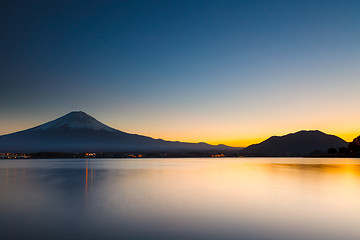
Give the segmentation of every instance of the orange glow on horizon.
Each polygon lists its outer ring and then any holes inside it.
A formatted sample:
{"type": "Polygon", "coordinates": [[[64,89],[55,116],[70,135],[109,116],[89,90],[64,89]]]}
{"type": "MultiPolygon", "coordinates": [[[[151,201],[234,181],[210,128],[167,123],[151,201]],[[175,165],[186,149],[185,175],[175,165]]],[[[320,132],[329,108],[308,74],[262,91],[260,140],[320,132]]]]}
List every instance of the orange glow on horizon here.
{"type": "MultiPolygon", "coordinates": [[[[181,137],[177,136],[177,138],[166,138],[158,137],[165,140],[172,141],[193,142],[191,143],[205,142],[209,144],[215,145],[222,144],[229,146],[236,147],[246,147],[264,141],[272,136],[281,136],[297,132],[303,130],[301,129],[297,130],[277,132],[272,134],[271,133],[266,135],[262,134],[254,137],[250,135],[244,136],[238,136],[223,138],[216,140],[213,138],[204,139],[181,137]]],[[[356,132],[342,132],[338,133],[320,129],[319,131],[323,132],[326,134],[338,136],[347,142],[351,142],[355,138],[360,135],[360,131],[356,132]]],[[[316,130],[314,129],[303,129],[306,130],[316,130]]]]}
{"type": "Polygon", "coordinates": [[[261,138],[257,139],[243,139],[233,140],[215,141],[210,141],[206,143],[214,145],[223,144],[228,146],[237,147],[245,147],[250,146],[250,145],[259,143],[267,139],[265,138],[261,138]]]}
{"type": "MultiPolygon", "coordinates": [[[[335,135],[349,142],[360,135],[360,129],[356,120],[359,119],[360,113],[354,112],[348,113],[344,109],[340,109],[336,114],[318,111],[317,107],[316,109],[307,109],[305,114],[300,108],[298,112],[291,112],[273,113],[265,112],[266,117],[254,114],[254,115],[239,116],[235,114],[230,116],[222,115],[212,116],[199,116],[195,114],[188,116],[172,114],[164,116],[160,114],[155,114],[147,115],[147,121],[143,121],[144,117],[132,112],[129,119],[124,115],[111,114],[106,112],[100,113],[89,113],[100,121],[109,126],[124,132],[142,135],[158,139],[158,138],[169,141],[176,141],[197,143],[198,142],[204,142],[215,145],[220,144],[236,147],[246,147],[252,144],[260,143],[272,136],[281,136],[303,130],[318,130],[328,134],[335,135]],[[102,116],[109,116],[103,119],[102,116]]],[[[26,117],[19,117],[15,119],[2,119],[7,123],[3,125],[4,129],[0,129],[0,135],[15,132],[39,125],[51,119],[46,115],[42,120],[26,117]]],[[[53,118],[59,117],[55,113],[53,118]]]]}

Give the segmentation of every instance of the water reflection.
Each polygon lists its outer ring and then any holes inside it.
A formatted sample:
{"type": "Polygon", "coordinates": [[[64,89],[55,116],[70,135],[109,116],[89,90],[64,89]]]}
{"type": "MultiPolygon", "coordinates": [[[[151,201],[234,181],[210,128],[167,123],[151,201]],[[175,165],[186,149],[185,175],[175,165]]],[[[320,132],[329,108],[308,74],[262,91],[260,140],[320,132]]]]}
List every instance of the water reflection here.
{"type": "Polygon", "coordinates": [[[93,167],[93,163],[90,159],[90,162],[87,158],[86,162],[85,173],[85,199],[87,198],[88,192],[88,188],[90,189],[90,193],[92,191],[93,181],[94,183],[95,177],[95,169],[93,167]]]}
{"type": "Polygon", "coordinates": [[[360,232],[358,228],[358,216],[360,216],[360,161],[355,159],[242,159],[159,159],[137,160],[92,159],[78,160],[0,160],[0,239],[188,239],[338,239],[360,239],[360,232]]]}
{"type": "Polygon", "coordinates": [[[87,192],[88,182],[88,160],[86,160],[86,167],[85,172],[86,170],[85,179],[85,198],[87,196],[87,192]]]}

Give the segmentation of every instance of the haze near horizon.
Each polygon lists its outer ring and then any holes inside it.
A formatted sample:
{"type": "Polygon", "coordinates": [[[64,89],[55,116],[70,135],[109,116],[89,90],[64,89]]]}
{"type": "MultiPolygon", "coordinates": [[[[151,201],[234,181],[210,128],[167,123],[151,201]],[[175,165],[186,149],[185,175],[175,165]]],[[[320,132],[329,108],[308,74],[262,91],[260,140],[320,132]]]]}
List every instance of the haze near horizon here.
{"type": "Polygon", "coordinates": [[[350,141],[360,133],[358,121],[360,114],[357,104],[359,100],[360,76],[360,3],[356,1],[159,1],[80,1],[74,2],[48,1],[6,1],[1,10],[0,76],[1,80],[0,108],[2,112],[0,120],[0,135],[14,132],[38,125],[74,110],[82,110],[112,127],[122,131],[170,140],[246,146],[263,140],[273,135],[282,135],[301,130],[317,129],[350,141]]]}

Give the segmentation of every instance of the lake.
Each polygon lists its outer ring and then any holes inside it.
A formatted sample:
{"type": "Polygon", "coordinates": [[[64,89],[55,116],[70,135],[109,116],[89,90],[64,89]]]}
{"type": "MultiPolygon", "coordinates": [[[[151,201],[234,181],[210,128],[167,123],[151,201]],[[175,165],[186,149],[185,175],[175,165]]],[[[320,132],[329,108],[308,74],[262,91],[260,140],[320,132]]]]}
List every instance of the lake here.
{"type": "Polygon", "coordinates": [[[252,239],[345,240],[360,240],[360,159],[264,158],[193,158],[189,159],[54,159],[28,160],[0,160],[0,239],[211,239],[252,239]]]}

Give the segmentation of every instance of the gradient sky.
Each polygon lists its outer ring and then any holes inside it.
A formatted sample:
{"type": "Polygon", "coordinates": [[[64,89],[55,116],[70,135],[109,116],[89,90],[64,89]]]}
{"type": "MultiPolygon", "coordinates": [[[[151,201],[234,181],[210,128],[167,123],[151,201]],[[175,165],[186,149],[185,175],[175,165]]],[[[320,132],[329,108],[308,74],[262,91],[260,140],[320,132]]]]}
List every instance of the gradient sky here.
{"type": "Polygon", "coordinates": [[[272,135],[281,135],[304,129],[317,129],[330,134],[335,134],[349,141],[360,134],[360,1],[170,1],[19,1],[2,1],[0,12],[0,134],[5,134],[35,126],[56,118],[74,110],[82,110],[106,124],[123,131],[141,134],[164,139],[196,142],[223,143],[235,146],[244,146],[261,141],[272,135]]]}

